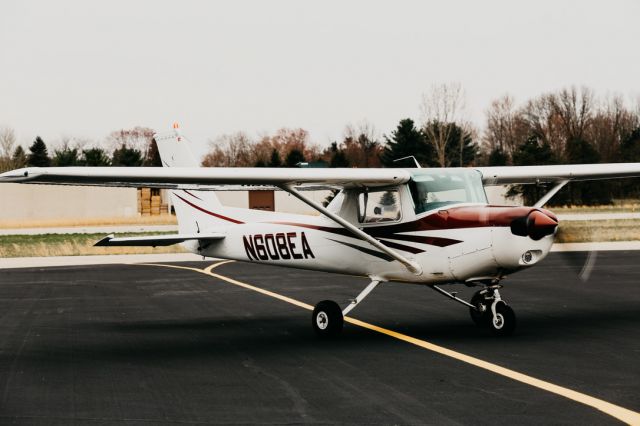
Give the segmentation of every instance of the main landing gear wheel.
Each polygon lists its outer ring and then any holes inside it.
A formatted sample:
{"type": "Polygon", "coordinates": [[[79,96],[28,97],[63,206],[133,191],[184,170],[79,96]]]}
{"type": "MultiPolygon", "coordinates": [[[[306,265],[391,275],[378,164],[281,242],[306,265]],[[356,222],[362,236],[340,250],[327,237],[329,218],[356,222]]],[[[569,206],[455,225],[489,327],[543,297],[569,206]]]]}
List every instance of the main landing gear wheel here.
{"type": "Polygon", "coordinates": [[[342,331],[344,322],[342,311],[337,303],[329,300],[318,302],[313,311],[312,320],[312,325],[317,335],[321,337],[330,337],[337,336],[342,331]]]}
{"type": "Polygon", "coordinates": [[[492,333],[498,336],[507,336],[512,334],[515,329],[516,323],[516,317],[513,309],[502,301],[497,301],[495,308],[495,317],[490,310],[489,312],[491,316],[490,329],[492,333]]]}
{"type": "Polygon", "coordinates": [[[486,295],[486,291],[480,290],[474,294],[470,302],[475,308],[469,307],[470,314],[471,318],[476,325],[480,327],[488,327],[491,321],[492,315],[491,308],[492,300],[488,299],[486,295]]]}

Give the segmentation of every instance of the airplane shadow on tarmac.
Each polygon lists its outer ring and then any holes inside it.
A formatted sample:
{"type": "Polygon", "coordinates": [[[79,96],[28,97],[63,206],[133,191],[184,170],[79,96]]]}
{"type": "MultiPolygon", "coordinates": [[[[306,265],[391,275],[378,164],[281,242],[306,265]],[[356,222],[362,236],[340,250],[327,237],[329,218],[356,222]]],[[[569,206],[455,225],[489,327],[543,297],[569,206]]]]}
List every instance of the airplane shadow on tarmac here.
{"type": "MultiPolygon", "coordinates": [[[[203,318],[149,321],[110,321],[76,324],[78,338],[86,333],[92,337],[75,356],[87,355],[87,360],[98,358],[125,358],[136,357],[185,358],[216,354],[222,355],[226,352],[234,352],[238,349],[261,353],[304,350],[361,348],[364,344],[371,350],[381,346],[388,346],[390,339],[386,336],[347,323],[341,337],[327,341],[318,339],[314,334],[306,315],[294,316],[254,316],[245,319],[231,318],[203,318]]],[[[563,340],[581,337],[604,325],[609,329],[626,322],[630,328],[637,328],[640,323],[636,308],[631,306],[627,309],[611,311],[603,309],[575,312],[558,312],[553,315],[538,316],[528,315],[520,319],[519,328],[515,335],[507,339],[513,342],[563,340]]],[[[443,343],[462,343],[474,341],[503,340],[492,336],[488,330],[476,328],[467,317],[456,321],[444,320],[424,322],[392,323],[377,320],[377,325],[418,338],[443,343]]],[[[47,351],[57,352],[49,342],[47,351]]]]}

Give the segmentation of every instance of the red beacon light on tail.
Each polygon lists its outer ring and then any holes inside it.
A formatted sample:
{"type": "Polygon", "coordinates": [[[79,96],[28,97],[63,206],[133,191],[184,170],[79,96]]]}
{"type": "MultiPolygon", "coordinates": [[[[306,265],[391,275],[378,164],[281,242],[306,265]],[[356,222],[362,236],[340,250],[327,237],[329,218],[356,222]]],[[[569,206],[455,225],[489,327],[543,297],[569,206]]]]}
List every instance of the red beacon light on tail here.
{"type": "Polygon", "coordinates": [[[176,133],[177,137],[177,141],[180,142],[181,140],[179,125],[179,123],[178,122],[174,122],[172,126],[173,128],[176,133]]]}

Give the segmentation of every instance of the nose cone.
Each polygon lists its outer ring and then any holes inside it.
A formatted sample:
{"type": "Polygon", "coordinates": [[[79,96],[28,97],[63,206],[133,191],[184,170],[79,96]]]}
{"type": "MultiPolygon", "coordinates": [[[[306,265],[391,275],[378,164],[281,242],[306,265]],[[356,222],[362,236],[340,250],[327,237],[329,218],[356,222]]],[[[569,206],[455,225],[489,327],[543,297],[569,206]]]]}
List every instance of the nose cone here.
{"type": "Polygon", "coordinates": [[[512,220],[511,225],[511,232],[515,235],[526,237],[529,237],[534,240],[539,240],[546,236],[554,233],[558,225],[557,219],[553,213],[542,210],[532,210],[525,216],[518,217],[512,220]]]}
{"type": "Polygon", "coordinates": [[[553,234],[559,222],[554,218],[538,210],[535,210],[530,213],[527,219],[527,225],[528,235],[534,240],[539,240],[545,236],[553,234]]]}

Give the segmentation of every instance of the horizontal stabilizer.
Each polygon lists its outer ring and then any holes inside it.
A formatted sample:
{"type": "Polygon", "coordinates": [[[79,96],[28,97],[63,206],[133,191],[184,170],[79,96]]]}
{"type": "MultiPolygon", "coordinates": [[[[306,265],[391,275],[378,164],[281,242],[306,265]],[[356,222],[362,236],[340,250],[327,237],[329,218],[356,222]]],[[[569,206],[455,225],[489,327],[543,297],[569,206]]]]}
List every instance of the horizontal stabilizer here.
{"type": "Polygon", "coordinates": [[[94,244],[94,246],[104,246],[108,247],[121,246],[150,246],[154,247],[159,246],[167,246],[191,240],[209,241],[225,239],[225,235],[221,233],[200,233],[198,234],[179,234],[161,235],[134,237],[126,237],[116,238],[112,233],[94,244]]]}

